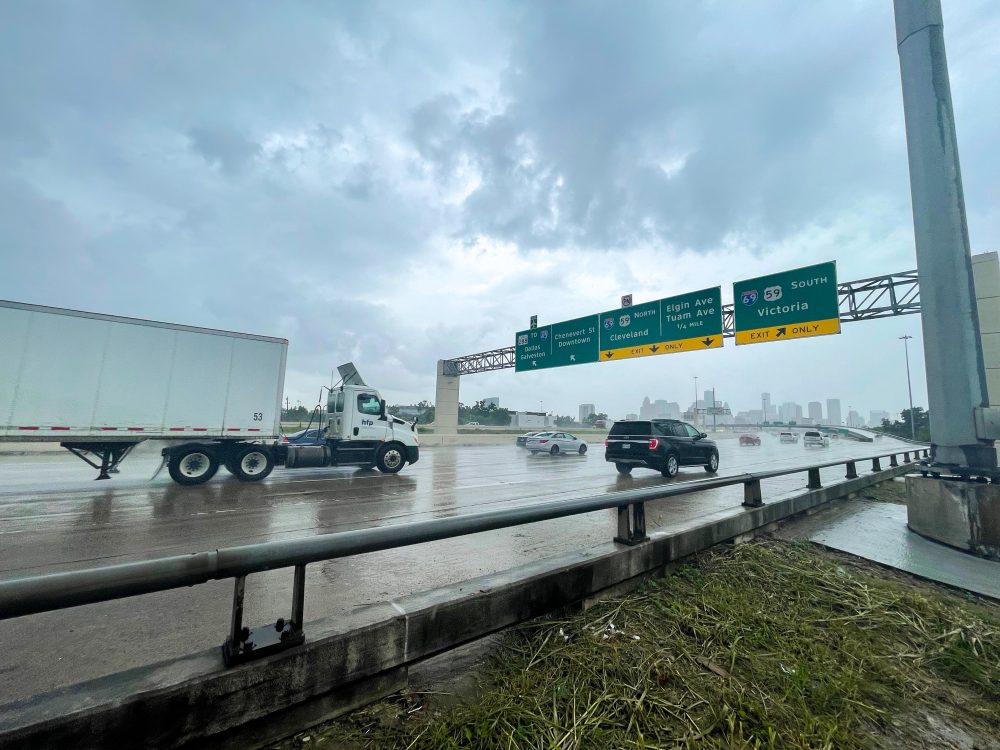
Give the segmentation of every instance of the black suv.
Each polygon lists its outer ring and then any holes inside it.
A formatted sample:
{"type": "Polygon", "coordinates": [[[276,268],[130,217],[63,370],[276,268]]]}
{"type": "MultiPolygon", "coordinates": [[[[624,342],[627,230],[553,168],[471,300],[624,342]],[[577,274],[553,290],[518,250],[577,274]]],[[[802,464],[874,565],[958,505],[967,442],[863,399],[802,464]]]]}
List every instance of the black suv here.
{"type": "Polygon", "coordinates": [[[635,466],[650,468],[659,471],[666,477],[674,477],[682,465],[702,465],[708,473],[716,473],[719,463],[719,453],[715,442],[689,424],[677,420],[655,419],[647,421],[618,421],[613,424],[606,442],[606,461],[615,463],[618,473],[629,474],[635,466]]]}

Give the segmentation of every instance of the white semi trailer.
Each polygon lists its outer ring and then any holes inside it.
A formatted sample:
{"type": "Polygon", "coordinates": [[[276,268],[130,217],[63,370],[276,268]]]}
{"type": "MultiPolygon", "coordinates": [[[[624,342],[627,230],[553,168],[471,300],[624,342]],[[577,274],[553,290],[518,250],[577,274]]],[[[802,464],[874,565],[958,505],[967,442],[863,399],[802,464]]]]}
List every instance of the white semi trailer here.
{"type": "Polygon", "coordinates": [[[107,479],[137,444],[150,439],[171,441],[162,451],[171,478],[187,486],[210,480],[221,464],[242,481],[258,481],[269,475],[277,463],[289,468],[348,465],[374,467],[391,474],[420,458],[416,426],[387,414],[379,391],[364,384],[352,364],[341,366],[342,386],[330,392],[321,441],[307,445],[280,444],[280,413],[288,340],[0,300],[0,442],[57,442],[99,471],[98,479],[107,479]]]}

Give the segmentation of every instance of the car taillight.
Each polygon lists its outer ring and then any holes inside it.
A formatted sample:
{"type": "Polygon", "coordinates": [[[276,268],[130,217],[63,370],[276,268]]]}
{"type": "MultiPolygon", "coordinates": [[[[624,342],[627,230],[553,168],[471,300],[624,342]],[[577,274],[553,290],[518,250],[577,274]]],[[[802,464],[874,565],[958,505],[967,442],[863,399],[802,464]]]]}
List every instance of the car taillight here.
{"type": "Polygon", "coordinates": [[[543,444],[547,443],[548,441],[548,439],[541,439],[539,442],[543,444]]]}
{"type": "Polygon", "coordinates": [[[656,438],[651,438],[649,442],[649,446],[648,446],[650,450],[654,450],[658,448],[659,444],[659,440],[656,438]]]}
{"type": "Polygon", "coordinates": [[[607,437],[604,441],[604,446],[607,447],[608,445],[608,441],[607,437]]]}

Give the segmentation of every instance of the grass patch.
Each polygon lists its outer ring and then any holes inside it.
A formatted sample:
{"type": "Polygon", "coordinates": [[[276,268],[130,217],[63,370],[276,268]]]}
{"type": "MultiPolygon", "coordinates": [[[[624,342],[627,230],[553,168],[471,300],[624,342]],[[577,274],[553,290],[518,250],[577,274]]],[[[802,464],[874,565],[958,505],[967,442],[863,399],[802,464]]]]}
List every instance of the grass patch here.
{"type": "MultiPolygon", "coordinates": [[[[672,576],[652,581],[637,592],[570,617],[538,620],[512,631],[480,675],[481,690],[474,700],[446,707],[433,695],[410,695],[379,703],[309,733],[309,743],[351,748],[799,748],[925,747],[955,736],[975,738],[976,747],[995,747],[1000,730],[1000,609],[802,543],[768,541],[702,554],[672,576]]],[[[302,746],[302,736],[282,746],[302,746]]]]}

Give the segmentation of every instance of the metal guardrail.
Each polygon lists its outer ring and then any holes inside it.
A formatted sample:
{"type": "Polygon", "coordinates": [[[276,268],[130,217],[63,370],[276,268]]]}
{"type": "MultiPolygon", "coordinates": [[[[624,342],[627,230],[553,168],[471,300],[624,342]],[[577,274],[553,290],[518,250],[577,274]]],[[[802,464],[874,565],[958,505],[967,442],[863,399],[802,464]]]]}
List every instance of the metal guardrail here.
{"type": "Polygon", "coordinates": [[[855,459],[842,459],[808,466],[723,477],[646,489],[630,490],[547,503],[432,520],[321,535],[301,539],[267,542],[90,569],[0,581],[0,620],[190,586],[235,577],[233,612],[230,634],[223,647],[225,664],[232,665],[304,642],[303,621],[306,565],[313,563],[592,512],[618,508],[616,543],[634,545],[647,541],[644,503],[701,491],[744,484],[744,507],[762,507],[761,480],[808,472],[808,489],[820,489],[820,469],[844,465],[847,479],[857,478],[857,463],[872,461],[872,471],[881,471],[881,460],[888,458],[892,467],[915,461],[928,451],[914,449],[889,452],[855,459]],[[291,618],[251,630],[241,623],[246,576],[287,566],[295,569],[291,618]]]}

